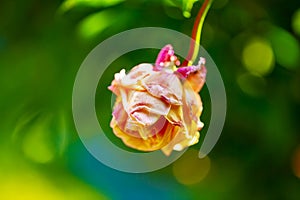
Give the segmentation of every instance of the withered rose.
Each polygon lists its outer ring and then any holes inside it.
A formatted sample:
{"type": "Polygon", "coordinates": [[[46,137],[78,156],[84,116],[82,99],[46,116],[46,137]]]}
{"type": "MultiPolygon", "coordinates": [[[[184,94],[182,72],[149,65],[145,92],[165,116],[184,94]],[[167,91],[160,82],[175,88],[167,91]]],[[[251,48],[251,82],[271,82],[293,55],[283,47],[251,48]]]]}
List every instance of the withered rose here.
{"type": "Polygon", "coordinates": [[[171,45],[166,45],[160,52],[154,65],[150,64],[141,64],[136,66],[126,74],[124,69],[116,74],[109,89],[117,96],[113,112],[113,117],[110,124],[115,135],[120,138],[128,146],[135,149],[143,151],[152,151],[161,149],[165,155],[170,155],[173,150],[181,150],[198,142],[199,136],[199,132],[204,124],[200,121],[200,117],[202,110],[202,103],[198,93],[201,89],[205,81],[206,72],[205,65],[205,61],[202,57],[197,66],[177,67],[181,64],[175,55],[171,45]]]}

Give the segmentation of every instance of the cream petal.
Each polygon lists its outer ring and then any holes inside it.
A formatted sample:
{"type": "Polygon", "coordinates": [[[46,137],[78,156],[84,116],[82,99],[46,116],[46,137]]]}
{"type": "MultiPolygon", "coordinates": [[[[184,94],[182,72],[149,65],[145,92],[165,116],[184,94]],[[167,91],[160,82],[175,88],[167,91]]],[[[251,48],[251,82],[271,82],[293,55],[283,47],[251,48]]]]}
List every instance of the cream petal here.
{"type": "Polygon", "coordinates": [[[200,118],[199,120],[202,110],[202,103],[199,94],[195,93],[191,87],[189,83],[190,82],[185,81],[183,84],[183,113],[184,123],[186,131],[185,134],[186,140],[180,142],[181,146],[185,147],[189,146],[190,141],[191,141],[195,140],[195,136],[196,138],[198,137],[199,139],[199,134],[198,130],[201,128],[200,125],[200,118]]]}
{"type": "MultiPolygon", "coordinates": [[[[128,116],[128,115],[125,111],[123,107],[123,106],[122,102],[121,97],[117,97],[116,102],[115,102],[112,115],[113,115],[113,119],[114,119],[116,124],[123,129],[125,128],[123,127],[125,127],[128,116]]],[[[112,126],[115,124],[111,125],[113,124],[110,125],[112,126]]]]}
{"type": "Polygon", "coordinates": [[[189,136],[189,134],[185,133],[185,131],[183,127],[181,130],[179,130],[175,137],[165,146],[161,149],[163,153],[167,156],[169,156],[172,152],[173,150],[180,151],[192,145],[197,143],[199,139],[200,135],[198,131],[194,132],[193,136],[189,136]]]}
{"type": "Polygon", "coordinates": [[[182,106],[174,105],[172,105],[170,110],[166,117],[167,120],[172,124],[178,126],[183,126],[183,117],[182,106]]]}
{"type": "Polygon", "coordinates": [[[182,150],[185,148],[190,146],[196,144],[199,140],[200,135],[199,132],[195,132],[192,137],[187,138],[178,143],[174,145],[173,150],[181,151],[182,150]]]}
{"type": "Polygon", "coordinates": [[[198,93],[202,88],[205,82],[206,74],[206,70],[205,68],[204,66],[201,68],[205,69],[205,70],[196,71],[195,73],[190,74],[187,78],[187,79],[191,85],[191,87],[192,87],[194,91],[198,93]]]}
{"type": "Polygon", "coordinates": [[[146,140],[149,136],[152,136],[162,129],[167,120],[163,116],[168,114],[170,109],[170,105],[168,105],[164,102],[152,96],[145,92],[140,92],[136,91],[135,93],[131,92],[130,102],[125,103],[128,107],[127,112],[124,108],[124,101],[128,98],[119,96],[116,101],[113,113],[114,119],[121,130],[129,134],[134,137],[141,137],[146,140]]]}
{"type": "Polygon", "coordinates": [[[162,115],[153,125],[149,126],[144,126],[130,117],[128,117],[124,128],[123,129],[120,127],[123,131],[129,134],[134,137],[136,137],[143,138],[144,140],[148,138],[149,137],[151,137],[161,131],[166,123],[168,122],[162,115]]]}
{"type": "Polygon", "coordinates": [[[139,85],[140,80],[144,79],[145,77],[149,76],[154,73],[153,68],[154,67],[150,64],[144,63],[146,64],[142,64],[138,65],[132,69],[130,71],[121,81],[120,84],[124,87],[137,90],[144,90],[144,88],[139,85]]]}
{"type": "Polygon", "coordinates": [[[148,76],[154,72],[153,70],[153,66],[150,64],[144,63],[146,64],[142,64],[138,65],[132,69],[130,71],[126,76],[126,74],[124,69],[114,75],[114,79],[111,84],[108,88],[110,90],[118,96],[119,94],[120,96],[120,90],[136,90],[145,91],[145,88],[143,87],[139,84],[140,80],[148,76]]]}
{"type": "Polygon", "coordinates": [[[168,73],[163,71],[159,71],[161,72],[156,72],[147,77],[143,80],[142,79],[142,84],[149,93],[154,96],[160,98],[164,99],[167,102],[174,105],[181,105],[182,103],[182,86],[180,81],[178,77],[172,73],[168,73]]]}
{"type": "Polygon", "coordinates": [[[199,94],[194,92],[188,81],[185,81],[183,85],[183,103],[184,107],[183,108],[185,114],[186,112],[186,117],[187,117],[197,122],[201,114],[203,109],[202,104],[201,98],[200,98],[199,94]]]}
{"type": "Polygon", "coordinates": [[[150,138],[148,137],[152,137],[160,132],[164,127],[167,122],[168,124],[168,121],[164,118],[166,117],[161,116],[153,125],[149,126],[142,126],[140,125],[138,130],[139,136],[141,136],[144,140],[150,138]]]}
{"type": "Polygon", "coordinates": [[[124,109],[122,102],[121,97],[117,97],[113,112],[113,117],[111,121],[110,125],[112,128],[117,125],[121,130],[134,137],[140,137],[139,131],[139,125],[141,125],[128,116],[127,112],[124,109]]]}
{"type": "Polygon", "coordinates": [[[205,66],[205,62],[206,62],[204,58],[200,57],[200,58],[199,62],[197,66],[191,66],[181,67],[176,70],[176,74],[179,75],[180,78],[185,79],[189,82],[193,90],[197,93],[201,90],[205,82],[206,78],[207,71],[205,66]]]}
{"type": "Polygon", "coordinates": [[[119,96],[116,101],[114,108],[113,117],[111,121],[110,125],[113,129],[114,132],[117,137],[121,138],[126,145],[135,149],[146,151],[153,151],[161,148],[170,142],[175,135],[175,132],[179,130],[167,121],[162,115],[158,121],[151,126],[140,126],[139,122],[134,128],[133,125],[137,123],[129,117],[123,108],[123,105],[119,96]],[[146,138],[141,136],[146,135],[146,138]]]}
{"type": "Polygon", "coordinates": [[[128,102],[130,98],[131,98],[134,93],[134,90],[130,90],[125,88],[120,88],[120,98],[122,102],[123,108],[123,110],[124,108],[126,112],[128,115],[128,108],[129,102],[128,102]]]}
{"type": "Polygon", "coordinates": [[[172,152],[174,150],[174,146],[177,144],[178,144],[183,141],[186,140],[186,134],[184,134],[184,127],[180,128],[173,139],[166,145],[161,149],[163,153],[167,156],[169,156],[172,152]]]}
{"type": "Polygon", "coordinates": [[[142,121],[140,122],[144,125],[151,125],[155,122],[154,118],[159,118],[160,116],[164,116],[168,114],[170,109],[170,105],[153,96],[146,92],[135,91],[130,98],[130,100],[128,103],[128,113],[129,115],[134,117],[137,121],[142,121]]]}
{"type": "Polygon", "coordinates": [[[194,144],[198,143],[200,135],[200,133],[199,132],[195,132],[195,134],[192,139],[188,141],[188,146],[194,145],[194,144]]]}
{"type": "Polygon", "coordinates": [[[197,128],[195,122],[192,121],[190,125],[184,124],[184,125],[177,133],[170,143],[163,147],[162,150],[165,155],[169,156],[173,150],[175,150],[180,151],[189,146],[195,143],[192,142],[199,140],[199,131],[198,133],[197,128]],[[193,130],[197,130],[196,131],[192,132],[189,132],[193,130]]]}
{"type": "Polygon", "coordinates": [[[129,147],[139,150],[144,151],[152,151],[160,149],[171,141],[174,136],[178,130],[178,127],[172,125],[168,123],[165,123],[164,127],[156,134],[151,137],[149,137],[146,139],[135,137],[133,137],[129,135],[125,132],[121,130],[118,126],[113,126],[113,130],[116,136],[120,138],[124,143],[126,145],[129,147]]]}

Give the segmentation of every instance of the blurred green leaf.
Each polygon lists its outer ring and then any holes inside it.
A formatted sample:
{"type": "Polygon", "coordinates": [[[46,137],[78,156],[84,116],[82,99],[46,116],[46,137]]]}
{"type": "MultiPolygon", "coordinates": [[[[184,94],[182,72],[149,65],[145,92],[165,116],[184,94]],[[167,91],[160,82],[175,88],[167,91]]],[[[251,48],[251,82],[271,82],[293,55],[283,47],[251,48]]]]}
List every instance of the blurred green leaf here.
{"type": "Polygon", "coordinates": [[[82,20],[79,24],[78,29],[80,36],[86,39],[92,38],[100,33],[105,29],[108,27],[118,19],[119,15],[116,15],[116,13],[112,11],[108,10],[106,11],[104,11],[93,14],[89,16],[82,20]]]}
{"type": "Polygon", "coordinates": [[[61,11],[64,12],[69,10],[75,7],[80,6],[98,7],[107,7],[115,5],[125,1],[126,0],[65,0],[62,4],[60,8],[61,11]]]}
{"type": "Polygon", "coordinates": [[[29,113],[22,115],[16,124],[16,127],[13,133],[13,140],[16,144],[19,140],[21,143],[22,150],[26,156],[26,157],[35,162],[40,163],[47,163],[52,161],[57,155],[61,156],[64,152],[67,146],[68,137],[67,132],[67,126],[65,117],[63,113],[52,114],[46,113],[40,113],[37,112],[33,113],[29,113]]]}
{"type": "Polygon", "coordinates": [[[252,73],[260,75],[265,75],[269,73],[273,70],[274,66],[274,53],[269,43],[266,39],[257,37],[258,38],[252,38],[246,45],[243,50],[242,59],[243,62],[247,70],[252,73]]]}

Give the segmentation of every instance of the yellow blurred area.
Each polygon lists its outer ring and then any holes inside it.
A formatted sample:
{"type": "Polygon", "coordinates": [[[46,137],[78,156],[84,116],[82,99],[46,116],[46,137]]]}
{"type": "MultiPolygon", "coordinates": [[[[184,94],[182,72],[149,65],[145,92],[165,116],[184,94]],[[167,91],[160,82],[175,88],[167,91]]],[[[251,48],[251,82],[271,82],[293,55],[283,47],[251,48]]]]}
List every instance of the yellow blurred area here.
{"type": "Polygon", "coordinates": [[[2,198],[2,199],[11,200],[23,200],[42,199],[46,200],[57,199],[65,199],[62,197],[64,197],[63,193],[57,188],[49,183],[49,182],[32,171],[29,172],[20,174],[15,174],[11,177],[7,177],[8,180],[2,181],[1,183],[0,190],[2,198]]]}
{"type": "Polygon", "coordinates": [[[261,38],[254,38],[247,43],[243,50],[242,55],[242,60],[244,65],[248,71],[254,74],[263,75],[265,75],[271,72],[274,66],[274,56],[273,51],[269,43],[265,40],[261,38]]]}
{"type": "Polygon", "coordinates": [[[292,21],[292,27],[294,32],[299,36],[300,36],[300,8],[293,14],[292,21]]]}
{"type": "Polygon", "coordinates": [[[185,185],[189,185],[198,183],[204,179],[207,175],[210,169],[211,164],[210,160],[207,156],[202,159],[199,159],[198,155],[198,151],[193,149],[190,149],[180,158],[173,164],[173,173],[175,177],[178,182],[185,185]]]}
{"type": "Polygon", "coordinates": [[[21,116],[18,124],[13,132],[12,136],[7,138],[6,143],[1,145],[0,158],[1,158],[0,171],[0,200],[67,200],[100,199],[106,199],[101,193],[82,181],[71,173],[68,168],[64,168],[64,163],[57,164],[57,157],[64,151],[66,143],[66,128],[64,115],[48,115],[32,113],[26,113],[21,116]]]}
{"type": "Polygon", "coordinates": [[[47,129],[46,131],[44,124],[40,124],[33,127],[33,129],[24,137],[22,148],[26,156],[32,160],[39,163],[45,163],[49,162],[53,159],[55,154],[54,149],[55,148],[51,148],[49,139],[48,141],[47,138],[47,129]]]}
{"type": "MultiPolygon", "coordinates": [[[[106,198],[99,196],[96,192],[92,191],[85,191],[81,184],[72,184],[73,189],[67,188],[69,189],[64,190],[56,186],[43,177],[35,173],[31,173],[27,174],[16,174],[15,176],[11,177],[7,180],[1,182],[0,187],[1,199],[6,200],[36,200],[40,199],[45,200],[65,200],[69,199],[72,200],[93,199],[97,199],[101,200],[106,198]]],[[[71,188],[71,185],[67,186],[71,188]]]]}
{"type": "Polygon", "coordinates": [[[58,175],[51,178],[37,170],[37,168],[26,164],[21,160],[10,161],[5,163],[9,166],[1,166],[0,168],[1,172],[6,172],[1,174],[0,189],[0,199],[3,200],[71,200],[94,199],[101,200],[106,198],[102,195],[92,189],[87,185],[72,177],[68,175],[58,175]]]}

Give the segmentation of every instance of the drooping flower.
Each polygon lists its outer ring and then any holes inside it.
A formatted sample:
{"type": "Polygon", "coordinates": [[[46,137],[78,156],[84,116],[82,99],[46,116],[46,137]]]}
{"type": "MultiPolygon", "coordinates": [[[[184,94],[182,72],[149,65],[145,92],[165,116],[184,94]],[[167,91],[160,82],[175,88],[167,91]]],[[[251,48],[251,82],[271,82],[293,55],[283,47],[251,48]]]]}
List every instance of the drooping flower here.
{"type": "Polygon", "coordinates": [[[124,69],[114,75],[115,77],[109,89],[117,96],[110,125],[115,135],[121,139],[128,146],[137,150],[146,151],[162,150],[165,155],[170,155],[173,150],[181,150],[198,142],[200,136],[199,132],[204,125],[200,120],[200,116],[202,112],[202,104],[199,92],[203,86],[206,76],[205,59],[201,57],[198,65],[194,66],[192,64],[198,54],[201,32],[205,17],[211,5],[212,0],[204,0],[195,21],[191,37],[192,38],[188,54],[181,67],[180,62],[177,58],[171,45],[166,45],[159,53],[154,65],[145,63],[136,66],[126,74],[124,69]]]}
{"type": "Polygon", "coordinates": [[[109,89],[117,96],[113,112],[113,117],[110,124],[115,135],[121,139],[128,146],[135,149],[143,151],[152,151],[161,149],[167,156],[174,150],[181,150],[198,142],[199,136],[199,131],[203,127],[203,123],[199,120],[202,110],[202,103],[198,93],[201,89],[205,81],[206,72],[205,63],[205,59],[201,58],[197,66],[177,67],[181,64],[174,53],[172,45],[167,45],[159,53],[154,65],[145,63],[137,65],[126,74],[124,69],[114,75],[115,77],[109,89]]]}

